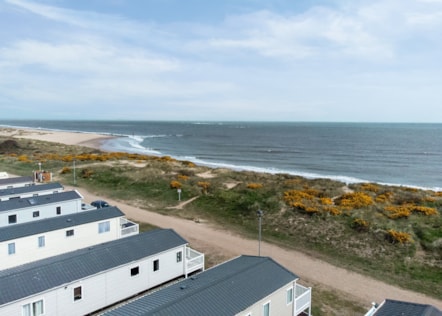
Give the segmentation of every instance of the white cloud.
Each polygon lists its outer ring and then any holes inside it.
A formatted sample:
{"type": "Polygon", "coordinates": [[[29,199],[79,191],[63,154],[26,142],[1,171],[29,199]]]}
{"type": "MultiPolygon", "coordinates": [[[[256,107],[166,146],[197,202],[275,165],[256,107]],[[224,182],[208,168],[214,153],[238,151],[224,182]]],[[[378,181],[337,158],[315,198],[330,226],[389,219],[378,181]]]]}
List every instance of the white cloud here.
{"type": "Polygon", "coordinates": [[[81,42],[75,42],[51,43],[33,40],[24,40],[15,42],[13,46],[5,48],[0,52],[0,56],[4,63],[11,65],[14,64],[19,67],[30,65],[37,65],[45,67],[52,71],[65,71],[68,73],[78,73],[86,71],[91,72],[113,74],[116,70],[128,73],[138,73],[151,74],[159,72],[172,71],[176,70],[180,67],[178,60],[150,56],[141,50],[136,48],[124,47],[117,47],[111,44],[101,43],[96,40],[88,41],[82,38],[81,42]]]}
{"type": "Polygon", "coordinates": [[[53,21],[91,31],[92,30],[120,36],[129,36],[135,38],[143,34],[145,34],[153,30],[153,26],[148,23],[139,23],[129,20],[117,15],[103,14],[91,11],[79,11],[61,8],[24,0],[6,0],[6,2],[45,18],[53,21]]]}
{"type": "Polygon", "coordinates": [[[390,44],[377,34],[372,31],[362,18],[362,21],[359,16],[350,16],[345,12],[323,7],[316,7],[300,15],[291,15],[287,16],[268,12],[260,12],[247,15],[234,17],[227,21],[226,26],[231,34],[236,34],[234,38],[220,37],[208,40],[209,45],[215,48],[230,49],[245,49],[255,51],[259,54],[275,58],[291,58],[296,59],[323,56],[332,57],[342,54],[365,59],[391,58],[393,54],[390,44]]]}
{"type": "Polygon", "coordinates": [[[335,6],[327,5],[311,7],[304,11],[269,11],[257,7],[245,14],[232,13],[216,23],[184,21],[167,22],[137,19],[111,14],[58,8],[25,0],[7,0],[7,4],[15,9],[14,14],[28,20],[35,28],[22,28],[21,33],[0,40],[0,107],[15,103],[24,106],[36,102],[60,111],[60,104],[85,109],[103,107],[109,116],[119,117],[124,110],[130,118],[135,112],[140,120],[144,110],[150,116],[161,107],[160,115],[172,111],[179,117],[203,116],[264,119],[323,120],[337,120],[341,117],[371,120],[376,116],[371,109],[381,110],[385,104],[402,103],[410,107],[402,113],[412,113],[416,100],[424,98],[431,104],[442,101],[437,93],[431,93],[432,89],[422,89],[422,81],[428,88],[442,85],[439,63],[441,48],[440,26],[442,14],[441,1],[410,1],[406,3],[398,0],[336,2],[335,6]],[[418,45],[425,41],[424,48],[418,45]]]}

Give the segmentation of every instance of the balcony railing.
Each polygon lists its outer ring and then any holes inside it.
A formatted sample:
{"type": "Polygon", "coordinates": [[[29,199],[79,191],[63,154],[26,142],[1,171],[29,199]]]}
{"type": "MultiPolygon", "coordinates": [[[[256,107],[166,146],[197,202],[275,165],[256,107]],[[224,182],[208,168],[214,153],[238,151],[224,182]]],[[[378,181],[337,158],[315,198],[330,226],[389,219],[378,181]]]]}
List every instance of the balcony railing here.
{"type": "Polygon", "coordinates": [[[303,312],[307,309],[309,309],[308,313],[303,313],[306,315],[310,315],[311,303],[311,288],[305,287],[299,284],[296,284],[295,295],[296,293],[295,300],[295,305],[296,309],[295,311],[295,315],[298,315],[303,312]]]}
{"type": "Polygon", "coordinates": [[[191,273],[200,270],[204,271],[204,263],[205,265],[204,258],[204,254],[197,251],[189,247],[186,247],[186,270],[185,272],[186,276],[191,273]]]}
{"type": "Polygon", "coordinates": [[[133,235],[135,235],[139,233],[139,225],[126,219],[127,218],[121,218],[120,221],[120,225],[121,229],[120,233],[120,237],[127,237],[133,235]]]}

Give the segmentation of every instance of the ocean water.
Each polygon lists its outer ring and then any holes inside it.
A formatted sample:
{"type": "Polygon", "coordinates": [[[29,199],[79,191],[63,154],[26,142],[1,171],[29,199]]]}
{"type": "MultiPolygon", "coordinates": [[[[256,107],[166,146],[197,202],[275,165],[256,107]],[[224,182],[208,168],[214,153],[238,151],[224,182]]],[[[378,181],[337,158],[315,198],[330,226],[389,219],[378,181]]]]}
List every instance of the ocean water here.
{"type": "Polygon", "coordinates": [[[409,186],[442,191],[442,124],[384,123],[340,123],[262,122],[165,122],[131,121],[10,121],[0,120],[0,125],[105,134],[117,136],[103,144],[104,150],[132,152],[154,155],[168,155],[178,159],[185,160],[212,167],[225,167],[237,170],[248,170],[272,173],[286,173],[311,178],[329,178],[347,183],[364,182],[374,182],[384,184],[409,186]]]}

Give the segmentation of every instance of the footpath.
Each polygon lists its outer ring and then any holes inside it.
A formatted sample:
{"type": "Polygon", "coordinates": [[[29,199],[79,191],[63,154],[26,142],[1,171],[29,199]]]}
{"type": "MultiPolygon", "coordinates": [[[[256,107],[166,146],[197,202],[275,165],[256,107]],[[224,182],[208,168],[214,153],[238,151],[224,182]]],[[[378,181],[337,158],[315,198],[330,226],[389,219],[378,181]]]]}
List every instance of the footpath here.
{"type": "MultiPolygon", "coordinates": [[[[370,307],[372,302],[380,303],[387,298],[432,305],[442,309],[442,301],[413,291],[402,289],[375,279],[334,266],[326,262],[297,251],[285,249],[265,242],[261,242],[260,249],[262,256],[269,256],[299,276],[301,280],[300,283],[319,284],[341,296],[361,303],[367,306],[367,311],[370,307]]],[[[141,209],[111,199],[105,198],[110,204],[116,206],[122,210],[128,218],[140,222],[148,223],[163,228],[171,228],[186,239],[193,248],[217,258],[221,262],[243,254],[248,255],[258,255],[258,241],[246,239],[227,230],[208,223],[204,223],[164,215],[141,209]]],[[[76,187],[83,196],[86,203],[103,198],[76,187]]],[[[67,191],[73,187],[65,187],[67,191]]]]}

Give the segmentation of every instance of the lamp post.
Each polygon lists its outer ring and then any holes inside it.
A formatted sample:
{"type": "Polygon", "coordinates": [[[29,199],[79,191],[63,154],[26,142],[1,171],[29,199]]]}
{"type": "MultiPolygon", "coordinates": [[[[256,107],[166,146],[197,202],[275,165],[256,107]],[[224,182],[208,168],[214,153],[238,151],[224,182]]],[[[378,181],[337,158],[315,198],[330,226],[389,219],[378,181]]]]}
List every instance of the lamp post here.
{"type": "Polygon", "coordinates": [[[42,169],[41,168],[41,162],[38,162],[39,169],[40,173],[42,169]]]}
{"type": "Polygon", "coordinates": [[[76,161],[74,157],[73,162],[73,183],[75,187],[76,184],[76,161]]]}
{"type": "Polygon", "coordinates": [[[259,221],[259,228],[258,226],[259,230],[258,241],[259,241],[258,246],[258,254],[260,257],[261,241],[261,228],[263,212],[262,210],[258,210],[257,213],[257,214],[259,221]]]}

